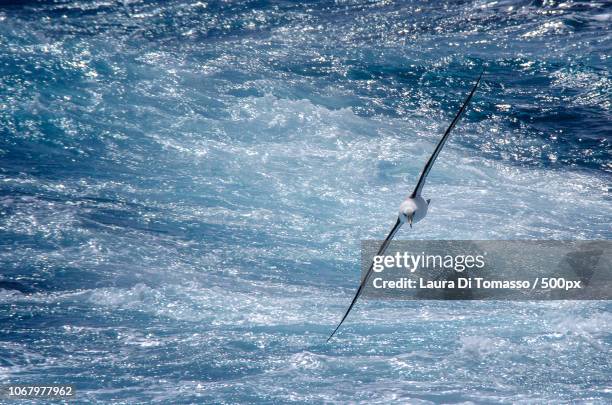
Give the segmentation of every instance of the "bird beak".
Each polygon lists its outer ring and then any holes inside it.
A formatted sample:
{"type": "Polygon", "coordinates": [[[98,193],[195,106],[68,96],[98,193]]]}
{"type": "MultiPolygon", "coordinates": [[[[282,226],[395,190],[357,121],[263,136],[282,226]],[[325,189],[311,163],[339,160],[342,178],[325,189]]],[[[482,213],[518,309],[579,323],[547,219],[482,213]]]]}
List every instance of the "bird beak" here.
{"type": "Polygon", "coordinates": [[[412,215],[408,218],[410,227],[412,228],[413,219],[413,215],[412,215]]]}

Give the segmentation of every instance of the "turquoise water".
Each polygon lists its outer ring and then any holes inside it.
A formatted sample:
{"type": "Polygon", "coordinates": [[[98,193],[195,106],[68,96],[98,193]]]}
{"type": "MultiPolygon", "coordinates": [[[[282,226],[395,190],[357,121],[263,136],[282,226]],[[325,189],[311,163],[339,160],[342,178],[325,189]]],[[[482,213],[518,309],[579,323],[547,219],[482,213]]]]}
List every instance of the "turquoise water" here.
{"type": "Polygon", "coordinates": [[[488,70],[471,107],[451,137],[429,177],[424,194],[433,201],[428,217],[412,229],[401,229],[398,239],[609,239],[612,235],[610,132],[612,86],[610,68],[612,7],[607,3],[538,1],[410,2],[270,2],[34,1],[0,6],[0,383],[72,383],[81,401],[127,403],[345,402],[390,403],[558,403],[573,400],[594,403],[612,402],[612,308],[608,302],[394,302],[360,301],[332,343],[324,343],[349,303],[359,278],[360,239],[381,239],[394,222],[400,201],[410,192],[425,161],[484,65],[488,70]]]}

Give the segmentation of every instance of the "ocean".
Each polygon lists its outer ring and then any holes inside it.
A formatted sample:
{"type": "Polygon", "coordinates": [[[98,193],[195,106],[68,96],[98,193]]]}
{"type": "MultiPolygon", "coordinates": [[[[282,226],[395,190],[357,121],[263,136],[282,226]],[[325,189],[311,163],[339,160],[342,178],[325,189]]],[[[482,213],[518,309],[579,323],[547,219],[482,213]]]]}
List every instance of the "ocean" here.
{"type": "Polygon", "coordinates": [[[78,403],[410,403],[612,403],[612,305],[606,301],[396,301],[360,300],[333,341],[325,342],[350,302],[360,278],[360,240],[383,238],[395,221],[399,204],[412,190],[420,170],[483,68],[487,68],[479,89],[430,174],[423,194],[432,200],[427,218],[412,228],[402,227],[396,239],[611,239],[611,229],[612,7],[611,2],[547,1],[162,1],[0,1],[0,384],[74,384],[78,403]]]}

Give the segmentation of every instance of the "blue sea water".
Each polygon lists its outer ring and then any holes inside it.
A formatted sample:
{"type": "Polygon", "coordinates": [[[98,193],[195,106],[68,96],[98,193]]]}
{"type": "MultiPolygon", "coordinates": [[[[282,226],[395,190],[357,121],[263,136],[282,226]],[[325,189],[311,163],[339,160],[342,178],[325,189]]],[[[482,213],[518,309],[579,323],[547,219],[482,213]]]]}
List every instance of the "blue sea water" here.
{"type": "Polygon", "coordinates": [[[382,238],[395,220],[398,205],[411,190],[423,164],[484,65],[488,69],[473,102],[430,174],[424,195],[433,199],[428,218],[414,227],[400,230],[399,239],[609,239],[612,235],[611,179],[612,9],[610,2],[547,1],[337,1],[333,2],[201,1],[60,1],[0,2],[0,384],[63,383],[76,385],[78,402],[155,403],[515,403],[612,402],[612,306],[606,302],[402,302],[360,301],[332,343],[324,342],[348,305],[359,279],[359,241],[382,238]]]}

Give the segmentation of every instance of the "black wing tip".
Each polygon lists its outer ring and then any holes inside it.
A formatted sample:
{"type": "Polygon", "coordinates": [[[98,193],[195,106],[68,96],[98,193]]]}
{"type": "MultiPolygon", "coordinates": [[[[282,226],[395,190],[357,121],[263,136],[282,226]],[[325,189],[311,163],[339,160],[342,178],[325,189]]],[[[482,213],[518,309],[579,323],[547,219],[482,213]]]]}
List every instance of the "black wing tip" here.
{"type": "Polygon", "coordinates": [[[326,342],[327,343],[329,343],[331,339],[332,339],[339,328],[340,326],[340,324],[339,324],[330,335],[327,339],[326,342]]]}

